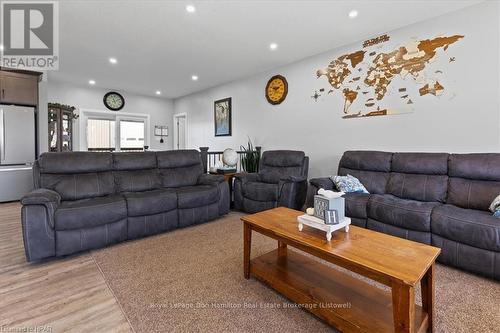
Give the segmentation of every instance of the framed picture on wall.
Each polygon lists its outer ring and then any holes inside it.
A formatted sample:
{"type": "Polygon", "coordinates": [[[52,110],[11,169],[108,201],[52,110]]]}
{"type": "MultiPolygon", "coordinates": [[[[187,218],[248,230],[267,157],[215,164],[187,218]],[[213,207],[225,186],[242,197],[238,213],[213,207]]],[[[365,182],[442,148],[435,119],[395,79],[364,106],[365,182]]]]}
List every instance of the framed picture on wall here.
{"type": "Polygon", "coordinates": [[[232,125],[231,114],[231,98],[226,98],[224,99],[218,100],[214,102],[214,116],[215,136],[231,136],[232,134],[231,123],[232,125]]]}

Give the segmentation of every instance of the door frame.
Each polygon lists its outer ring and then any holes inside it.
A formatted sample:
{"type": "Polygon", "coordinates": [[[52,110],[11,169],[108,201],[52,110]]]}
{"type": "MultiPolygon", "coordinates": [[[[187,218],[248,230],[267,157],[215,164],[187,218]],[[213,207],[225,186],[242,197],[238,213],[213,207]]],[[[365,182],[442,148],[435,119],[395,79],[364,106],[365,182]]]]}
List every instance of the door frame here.
{"type": "Polygon", "coordinates": [[[178,137],[177,119],[183,117],[185,118],[184,140],[186,149],[188,146],[188,117],[187,113],[183,112],[185,113],[178,113],[173,115],[173,150],[177,150],[178,141],[177,137],[178,137]]]}
{"type": "Polygon", "coordinates": [[[96,116],[105,119],[115,120],[115,139],[116,151],[119,151],[120,145],[119,120],[125,120],[128,118],[131,120],[143,120],[145,124],[144,145],[150,146],[150,115],[148,114],[131,113],[118,111],[108,111],[96,109],[79,108],[79,118],[77,119],[79,132],[79,138],[78,147],[80,151],[87,151],[87,120],[89,117],[96,116]]]}

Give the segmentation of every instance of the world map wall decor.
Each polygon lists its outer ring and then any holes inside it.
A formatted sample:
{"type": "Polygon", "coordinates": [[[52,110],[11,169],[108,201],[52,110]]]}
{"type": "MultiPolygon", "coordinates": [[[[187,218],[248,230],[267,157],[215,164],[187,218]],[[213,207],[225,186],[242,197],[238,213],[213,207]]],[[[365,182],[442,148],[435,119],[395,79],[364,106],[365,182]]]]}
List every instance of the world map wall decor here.
{"type": "Polygon", "coordinates": [[[405,45],[389,45],[390,36],[385,35],[365,42],[364,49],[342,55],[330,62],[327,68],[317,70],[316,74],[318,79],[325,77],[330,85],[315,90],[310,97],[316,101],[321,98],[333,94],[340,93],[343,99],[342,114],[344,119],[379,116],[412,112],[414,104],[418,103],[418,99],[426,95],[441,96],[446,88],[443,82],[444,69],[440,66],[446,66],[455,61],[455,56],[449,55],[449,47],[464,37],[463,35],[444,36],[421,40],[413,39],[405,45]]]}

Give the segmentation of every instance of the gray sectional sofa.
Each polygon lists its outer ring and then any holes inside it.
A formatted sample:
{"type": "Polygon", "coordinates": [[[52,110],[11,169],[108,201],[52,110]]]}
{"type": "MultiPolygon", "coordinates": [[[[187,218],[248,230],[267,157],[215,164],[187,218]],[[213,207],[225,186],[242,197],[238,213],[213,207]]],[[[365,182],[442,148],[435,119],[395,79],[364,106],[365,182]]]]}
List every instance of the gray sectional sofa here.
{"type": "Polygon", "coordinates": [[[279,206],[302,210],[307,194],[307,179],[309,163],[309,158],[301,151],[279,150],[264,152],[259,164],[259,173],[245,174],[237,174],[234,181],[234,208],[249,213],[253,213],[279,206]]]}
{"type": "Polygon", "coordinates": [[[129,153],[103,153],[83,152],[49,153],[42,154],[34,166],[35,190],[22,197],[22,224],[24,243],[27,260],[33,261],[49,257],[67,255],[80,251],[102,247],[129,239],[134,239],[212,220],[229,212],[229,187],[223,176],[204,174],[200,153],[195,150],[180,150],[176,151],[129,153]]]}
{"type": "MultiPolygon", "coordinates": [[[[339,162],[338,175],[351,174],[362,182],[370,194],[351,193],[345,195],[346,213],[355,225],[400,237],[440,247],[442,252],[438,260],[443,263],[492,278],[500,280],[500,219],[493,217],[488,208],[495,197],[500,194],[500,154],[457,154],[435,153],[397,153],[370,151],[346,151],[339,162]]],[[[310,180],[307,205],[312,206],[313,196],[319,188],[334,189],[334,185],[330,178],[318,178],[310,180]]]]}

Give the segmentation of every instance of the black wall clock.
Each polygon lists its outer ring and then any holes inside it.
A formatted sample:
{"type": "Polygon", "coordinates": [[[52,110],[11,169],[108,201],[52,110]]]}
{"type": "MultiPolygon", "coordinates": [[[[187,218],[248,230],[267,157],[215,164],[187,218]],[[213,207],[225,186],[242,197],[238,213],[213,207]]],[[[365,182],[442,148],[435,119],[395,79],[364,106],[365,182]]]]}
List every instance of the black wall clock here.
{"type": "Polygon", "coordinates": [[[124,107],[125,103],[124,97],[120,94],[116,92],[109,92],[104,95],[103,101],[105,106],[109,109],[113,111],[118,111],[122,109],[124,107]]]}

